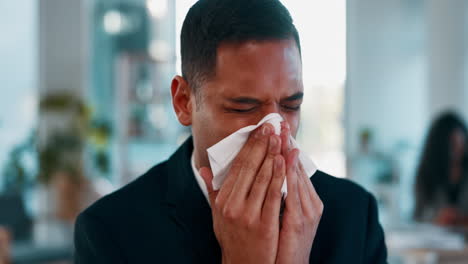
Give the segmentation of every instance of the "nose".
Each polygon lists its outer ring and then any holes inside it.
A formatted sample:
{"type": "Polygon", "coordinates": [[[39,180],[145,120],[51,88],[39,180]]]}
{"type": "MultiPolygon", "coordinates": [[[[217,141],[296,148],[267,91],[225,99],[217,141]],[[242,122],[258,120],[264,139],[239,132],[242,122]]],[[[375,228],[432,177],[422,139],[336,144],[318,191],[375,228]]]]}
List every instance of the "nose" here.
{"type": "MultiPolygon", "coordinates": [[[[262,114],[262,118],[267,115],[272,113],[276,113],[282,115],[280,108],[278,104],[274,102],[275,103],[269,103],[269,104],[264,106],[261,112],[262,114]]],[[[282,116],[283,118],[285,117],[283,116],[282,116]]]]}
{"type": "Polygon", "coordinates": [[[281,107],[276,103],[272,103],[265,106],[257,118],[257,123],[269,114],[273,113],[277,113],[284,119],[282,120],[287,122],[286,115],[285,117],[284,112],[281,111],[281,107]]]}

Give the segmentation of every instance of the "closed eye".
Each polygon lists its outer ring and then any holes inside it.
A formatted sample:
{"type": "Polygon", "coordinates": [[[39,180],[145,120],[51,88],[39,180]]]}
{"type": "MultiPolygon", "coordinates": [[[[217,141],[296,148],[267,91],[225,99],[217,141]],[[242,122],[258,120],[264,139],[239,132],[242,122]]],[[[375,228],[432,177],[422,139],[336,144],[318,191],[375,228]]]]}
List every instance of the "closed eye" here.
{"type": "Polygon", "coordinates": [[[300,110],[301,106],[302,105],[294,106],[290,106],[284,105],[282,106],[285,110],[290,111],[296,111],[300,110]]]}
{"type": "Polygon", "coordinates": [[[254,107],[246,109],[237,109],[231,108],[233,109],[227,109],[228,112],[241,113],[248,113],[254,110],[256,108],[254,107]]]}

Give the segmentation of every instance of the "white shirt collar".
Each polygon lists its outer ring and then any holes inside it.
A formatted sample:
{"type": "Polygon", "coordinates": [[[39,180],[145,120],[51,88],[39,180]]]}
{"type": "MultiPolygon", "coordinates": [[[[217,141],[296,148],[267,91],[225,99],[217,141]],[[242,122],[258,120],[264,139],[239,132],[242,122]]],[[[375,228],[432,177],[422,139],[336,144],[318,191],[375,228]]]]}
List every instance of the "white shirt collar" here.
{"type": "Polygon", "coordinates": [[[191,159],[191,164],[193,172],[195,176],[195,178],[198,184],[206,199],[208,203],[209,204],[210,204],[207,187],[202,177],[199,173],[195,165],[194,154],[194,152],[192,152],[191,159]]]}

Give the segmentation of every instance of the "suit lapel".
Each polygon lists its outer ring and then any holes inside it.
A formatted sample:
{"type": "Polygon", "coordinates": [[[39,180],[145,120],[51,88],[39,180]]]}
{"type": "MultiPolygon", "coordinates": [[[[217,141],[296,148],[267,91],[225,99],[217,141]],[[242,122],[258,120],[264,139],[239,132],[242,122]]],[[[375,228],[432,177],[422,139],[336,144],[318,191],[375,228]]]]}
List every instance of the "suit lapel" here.
{"type": "Polygon", "coordinates": [[[183,230],[185,236],[184,240],[188,240],[190,246],[195,257],[204,263],[211,263],[220,262],[221,258],[221,252],[213,230],[213,226],[211,210],[194,176],[190,161],[193,149],[193,145],[192,138],[189,138],[176,152],[168,161],[168,174],[169,180],[167,196],[167,200],[169,204],[173,209],[171,213],[174,220],[183,230]]]}

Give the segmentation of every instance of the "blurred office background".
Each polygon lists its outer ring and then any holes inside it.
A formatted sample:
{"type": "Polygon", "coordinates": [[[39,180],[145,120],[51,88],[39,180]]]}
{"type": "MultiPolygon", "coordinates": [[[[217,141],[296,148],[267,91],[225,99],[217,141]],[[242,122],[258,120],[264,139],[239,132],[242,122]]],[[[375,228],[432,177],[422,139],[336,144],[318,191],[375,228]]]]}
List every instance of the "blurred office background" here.
{"type": "MultiPolygon", "coordinates": [[[[0,2],[0,59],[0,264],[8,263],[7,257],[14,263],[71,263],[73,224],[78,212],[95,200],[134,179],[153,165],[166,159],[190,134],[190,130],[178,124],[172,109],[169,86],[172,77],[180,71],[179,35],[184,16],[195,0],[17,0],[0,2]]],[[[339,177],[346,177],[363,185],[377,197],[381,221],[386,231],[391,263],[468,263],[467,231],[464,227],[444,227],[414,222],[415,196],[414,188],[418,165],[431,121],[447,109],[456,112],[465,121],[468,115],[468,0],[283,0],[294,18],[302,40],[305,100],[302,110],[302,123],[298,140],[322,170],[339,177]]]]}

